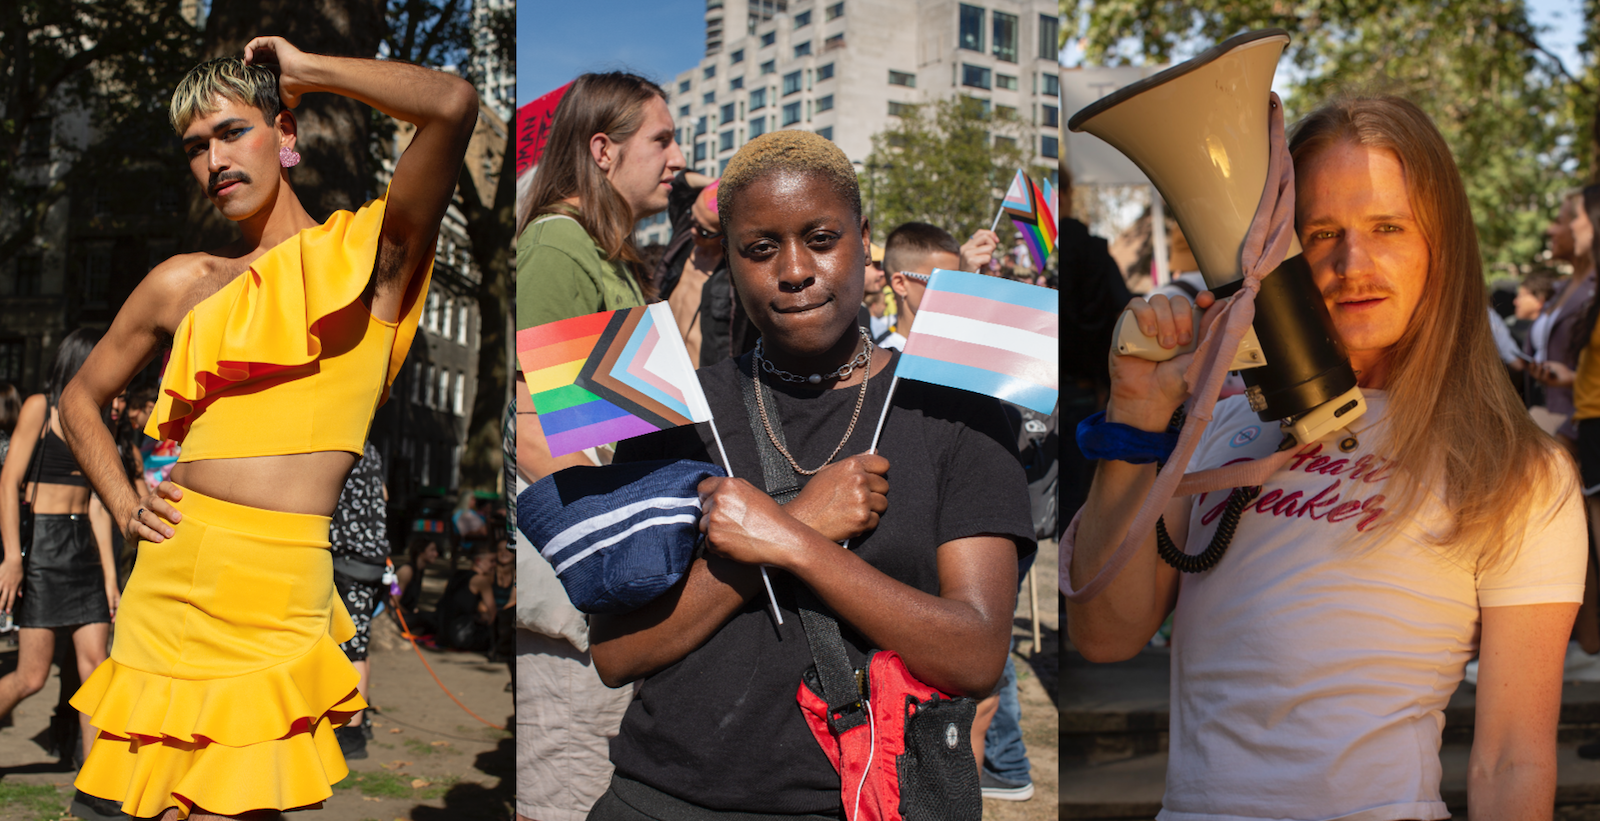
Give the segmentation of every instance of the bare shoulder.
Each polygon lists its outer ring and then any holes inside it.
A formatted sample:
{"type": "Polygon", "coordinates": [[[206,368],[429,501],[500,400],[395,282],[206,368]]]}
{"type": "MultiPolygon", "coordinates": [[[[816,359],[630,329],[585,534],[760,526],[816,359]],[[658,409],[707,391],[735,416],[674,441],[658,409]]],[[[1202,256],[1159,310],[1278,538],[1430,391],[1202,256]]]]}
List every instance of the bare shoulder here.
{"type": "Polygon", "coordinates": [[[149,272],[135,291],[135,297],[144,310],[149,312],[156,325],[170,334],[193,307],[221,288],[249,266],[245,262],[207,252],[195,252],[176,255],[160,263],[149,272]]]}

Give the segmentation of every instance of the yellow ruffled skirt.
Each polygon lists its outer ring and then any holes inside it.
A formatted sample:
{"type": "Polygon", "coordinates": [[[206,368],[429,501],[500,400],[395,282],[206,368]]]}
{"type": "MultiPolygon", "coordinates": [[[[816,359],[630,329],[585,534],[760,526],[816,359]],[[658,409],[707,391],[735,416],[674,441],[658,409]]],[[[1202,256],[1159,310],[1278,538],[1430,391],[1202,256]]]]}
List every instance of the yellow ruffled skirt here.
{"type": "Polygon", "coordinates": [[[357,672],[337,646],[356,632],[333,586],[328,517],[271,512],[214,499],[186,489],[176,507],[184,514],[173,538],[158,544],[144,543],[116,615],[113,651],[70,701],[100,731],[75,787],[90,795],[123,801],[122,811],[136,817],[153,817],[174,806],[183,819],[195,808],[228,816],[252,810],[303,808],[331,797],[331,785],[349,773],[332,731],[366,705],[356,690],[357,672]]]}

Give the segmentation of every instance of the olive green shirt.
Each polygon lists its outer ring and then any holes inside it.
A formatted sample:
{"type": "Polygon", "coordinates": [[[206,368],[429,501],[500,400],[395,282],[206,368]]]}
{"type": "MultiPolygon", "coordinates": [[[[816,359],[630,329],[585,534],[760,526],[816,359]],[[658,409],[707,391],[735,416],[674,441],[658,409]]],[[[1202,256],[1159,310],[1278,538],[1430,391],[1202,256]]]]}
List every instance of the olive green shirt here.
{"type": "Polygon", "coordinates": [[[645,302],[639,285],[620,262],[608,261],[593,240],[576,220],[562,216],[543,216],[526,226],[517,244],[517,327],[519,331],[556,321],[599,312],[642,306],[645,302]]]}

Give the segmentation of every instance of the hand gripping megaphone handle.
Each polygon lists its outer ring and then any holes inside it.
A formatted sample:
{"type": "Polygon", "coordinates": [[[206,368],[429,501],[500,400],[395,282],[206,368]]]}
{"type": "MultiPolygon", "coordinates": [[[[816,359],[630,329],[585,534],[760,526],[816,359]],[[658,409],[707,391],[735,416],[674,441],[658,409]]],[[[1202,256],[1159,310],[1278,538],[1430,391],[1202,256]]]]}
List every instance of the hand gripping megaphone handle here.
{"type": "MultiPolygon", "coordinates": [[[[1070,571],[1080,510],[1063,536],[1059,556],[1059,588],[1073,603],[1085,603],[1105,589],[1154,530],[1155,523],[1177,490],[1198,439],[1208,425],[1227,370],[1221,363],[1232,360],[1254,316],[1254,300],[1262,278],[1277,268],[1287,256],[1294,227],[1294,170],[1285,141],[1281,100],[1273,92],[1270,105],[1268,170],[1263,193],[1240,250],[1244,277],[1240,290],[1229,300],[1202,341],[1197,354],[1186,371],[1186,381],[1197,388],[1190,396],[1187,418],[1175,450],[1157,477],[1122,543],[1089,583],[1077,589],[1071,584],[1070,571]]],[[[1264,459],[1220,469],[1210,477],[1234,482],[1243,473],[1260,473],[1258,484],[1284,463],[1294,451],[1286,450],[1264,459]]]]}
{"type": "MultiPolygon", "coordinates": [[[[1131,311],[1125,311],[1119,318],[1113,332],[1113,351],[1119,355],[1132,356],[1149,361],[1162,362],[1195,350],[1200,345],[1203,310],[1191,304],[1192,318],[1191,328],[1195,329],[1189,342],[1170,348],[1162,348],[1155,337],[1143,335],[1131,311]]],[[[1266,360],[1252,327],[1245,334],[1227,370],[1236,371],[1266,365],[1266,360]]]]}

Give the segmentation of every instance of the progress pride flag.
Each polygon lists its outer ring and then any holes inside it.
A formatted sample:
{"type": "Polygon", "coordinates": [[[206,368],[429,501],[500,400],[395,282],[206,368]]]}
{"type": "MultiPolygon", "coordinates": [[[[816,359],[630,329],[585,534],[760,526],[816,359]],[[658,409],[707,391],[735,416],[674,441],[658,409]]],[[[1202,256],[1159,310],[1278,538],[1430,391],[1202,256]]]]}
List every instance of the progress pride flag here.
{"type": "Polygon", "coordinates": [[[1047,415],[1053,411],[1059,396],[1059,299],[1055,290],[964,272],[934,269],[908,338],[896,376],[990,395],[1047,415]]]}

